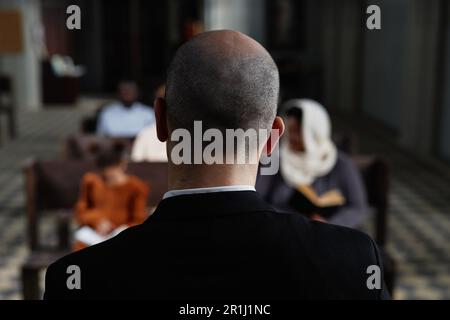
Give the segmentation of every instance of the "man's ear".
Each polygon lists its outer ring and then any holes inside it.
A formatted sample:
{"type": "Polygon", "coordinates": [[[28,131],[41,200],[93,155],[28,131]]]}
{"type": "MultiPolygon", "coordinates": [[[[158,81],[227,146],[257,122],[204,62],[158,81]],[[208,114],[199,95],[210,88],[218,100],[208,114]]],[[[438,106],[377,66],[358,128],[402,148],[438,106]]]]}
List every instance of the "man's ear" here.
{"type": "Polygon", "coordinates": [[[285,125],[283,120],[281,117],[277,116],[274,121],[272,125],[272,131],[266,143],[265,149],[267,153],[269,157],[275,149],[281,137],[284,133],[285,129],[285,125]],[[275,130],[279,133],[274,135],[273,132],[275,130]]]}
{"type": "Polygon", "coordinates": [[[154,102],[154,107],[156,122],[156,126],[158,139],[162,142],[166,142],[168,139],[169,134],[168,130],[167,119],[167,114],[166,103],[164,98],[156,98],[154,102]]]}

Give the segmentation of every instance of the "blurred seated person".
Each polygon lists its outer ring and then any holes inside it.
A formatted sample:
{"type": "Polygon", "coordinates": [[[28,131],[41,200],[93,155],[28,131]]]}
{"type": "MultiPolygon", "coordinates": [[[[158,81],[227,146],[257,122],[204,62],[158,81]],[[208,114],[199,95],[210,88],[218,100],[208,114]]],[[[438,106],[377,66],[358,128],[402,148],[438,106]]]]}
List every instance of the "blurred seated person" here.
{"type": "MultiPolygon", "coordinates": [[[[156,123],[154,123],[142,130],[137,136],[133,144],[131,153],[131,157],[132,161],[139,162],[167,162],[166,143],[159,140],[157,136],[156,123]]],[[[154,95],[156,99],[165,97],[165,84],[160,84],[156,89],[154,95]]]]}
{"type": "Polygon", "coordinates": [[[106,106],[100,113],[97,128],[97,134],[110,137],[125,138],[135,138],[138,133],[144,128],[154,123],[155,119],[153,109],[137,101],[139,93],[139,91],[136,83],[131,81],[122,81],[118,86],[118,101],[106,106]]]}
{"type": "Polygon", "coordinates": [[[156,123],[143,129],[137,136],[133,144],[131,153],[131,157],[132,161],[137,162],[168,162],[166,148],[166,143],[159,140],[157,136],[156,123]]]}
{"type": "Polygon", "coordinates": [[[149,187],[137,177],[126,174],[127,162],[125,159],[124,151],[125,147],[121,144],[116,144],[115,146],[107,150],[100,152],[97,159],[98,172],[86,173],[83,178],[79,198],[75,208],[76,214],[76,219],[81,228],[76,232],[75,237],[76,242],[74,249],[78,250],[105,240],[115,235],[128,227],[140,224],[147,218],[147,200],[149,192],[149,187]]]}
{"type": "Polygon", "coordinates": [[[345,154],[337,149],[331,139],[331,126],[330,119],[324,107],[315,101],[306,99],[289,100],[282,108],[287,124],[287,136],[282,142],[280,149],[280,160],[281,170],[274,176],[259,176],[257,181],[256,188],[268,203],[279,209],[302,213],[316,220],[349,227],[357,227],[365,220],[369,213],[365,189],[359,172],[352,160],[345,154]]]}

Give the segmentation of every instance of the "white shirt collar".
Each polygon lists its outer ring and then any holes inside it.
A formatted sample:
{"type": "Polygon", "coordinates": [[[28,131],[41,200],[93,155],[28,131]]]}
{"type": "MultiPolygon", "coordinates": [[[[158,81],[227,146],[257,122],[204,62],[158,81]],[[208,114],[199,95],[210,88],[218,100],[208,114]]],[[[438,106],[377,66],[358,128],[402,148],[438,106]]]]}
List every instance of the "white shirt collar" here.
{"type": "Polygon", "coordinates": [[[254,186],[246,185],[233,185],[231,186],[223,186],[203,188],[184,189],[172,190],[169,191],[164,194],[163,199],[165,199],[176,196],[181,195],[199,194],[208,193],[222,192],[241,191],[255,191],[255,187],[254,186]]]}

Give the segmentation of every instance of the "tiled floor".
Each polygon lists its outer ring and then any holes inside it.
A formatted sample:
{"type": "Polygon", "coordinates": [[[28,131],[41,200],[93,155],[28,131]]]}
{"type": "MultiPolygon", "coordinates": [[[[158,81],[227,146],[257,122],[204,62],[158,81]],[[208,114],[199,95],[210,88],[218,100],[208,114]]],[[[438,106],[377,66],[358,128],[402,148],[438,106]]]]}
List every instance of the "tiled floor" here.
{"type": "MultiPolygon", "coordinates": [[[[450,299],[450,181],[441,176],[425,170],[411,159],[384,145],[380,140],[370,137],[365,140],[365,149],[389,155],[393,168],[389,234],[389,250],[398,262],[399,276],[394,297],[398,299],[450,299]]],[[[21,299],[19,268],[27,254],[25,243],[25,219],[22,170],[23,161],[32,156],[47,159],[59,156],[62,142],[67,135],[78,130],[78,124],[81,117],[92,109],[97,103],[88,101],[81,108],[49,109],[38,112],[21,113],[19,119],[20,137],[16,140],[0,146],[0,299],[21,299]]],[[[51,235],[52,221],[46,217],[43,222],[43,233],[51,235]]],[[[366,229],[371,230],[370,222],[366,229]]]]}

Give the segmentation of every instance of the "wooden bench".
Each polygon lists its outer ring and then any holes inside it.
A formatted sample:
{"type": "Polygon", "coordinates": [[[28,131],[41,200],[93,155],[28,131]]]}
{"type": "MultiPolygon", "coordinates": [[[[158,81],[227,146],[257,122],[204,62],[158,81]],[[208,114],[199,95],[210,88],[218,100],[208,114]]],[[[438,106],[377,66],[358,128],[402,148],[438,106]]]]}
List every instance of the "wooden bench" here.
{"type": "Polygon", "coordinates": [[[70,135],[64,142],[62,153],[62,159],[69,160],[85,160],[94,161],[100,151],[110,149],[115,143],[119,143],[123,145],[127,154],[131,154],[132,146],[134,139],[126,138],[112,138],[99,136],[91,134],[83,134],[79,133],[79,134],[70,135]]]}
{"type": "Polygon", "coordinates": [[[39,284],[40,277],[39,276],[40,271],[48,267],[48,265],[55,261],[61,257],[69,253],[69,251],[35,251],[30,254],[21,268],[22,288],[23,298],[27,300],[36,300],[42,298],[42,293],[39,284]]]}

